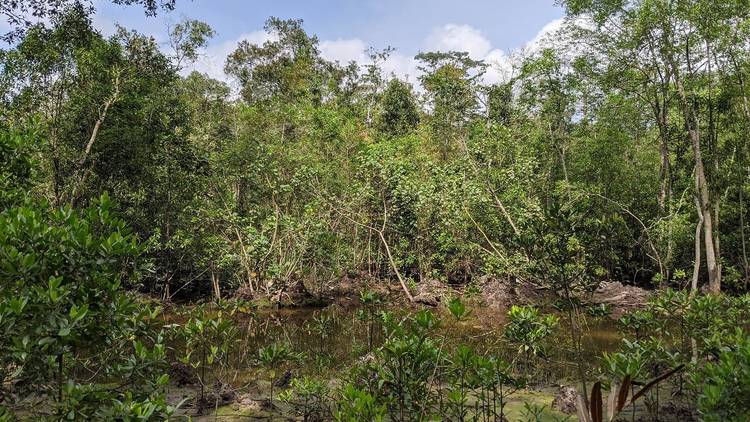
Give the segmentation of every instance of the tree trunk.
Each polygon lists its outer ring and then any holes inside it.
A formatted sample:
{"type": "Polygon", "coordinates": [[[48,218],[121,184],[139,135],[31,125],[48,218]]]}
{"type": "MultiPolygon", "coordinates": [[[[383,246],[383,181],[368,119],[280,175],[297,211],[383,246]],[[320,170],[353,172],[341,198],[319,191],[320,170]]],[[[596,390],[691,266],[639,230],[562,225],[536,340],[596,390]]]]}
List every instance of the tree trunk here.
{"type": "Polygon", "coordinates": [[[119,70],[115,75],[114,86],[114,90],[110,97],[105,102],[94,125],[93,129],[82,156],[78,164],[77,175],[78,176],[72,191],[70,199],[70,203],[73,205],[76,203],[79,189],[81,188],[86,178],[87,173],[84,167],[99,133],[101,126],[105,120],[110,107],[116,103],[120,96],[120,87],[121,83],[119,70]]]}
{"type": "Polygon", "coordinates": [[[750,285],[750,267],[748,264],[748,259],[746,245],[744,216],[743,195],[744,186],[741,183],[739,192],[740,214],[740,227],[742,250],[743,260],[745,279],[745,289],[747,290],[750,285]]]}
{"type": "Polygon", "coordinates": [[[212,286],[214,297],[217,302],[221,300],[221,292],[219,282],[219,278],[217,274],[213,271],[211,271],[211,276],[212,286]]]}
{"type": "Polygon", "coordinates": [[[721,283],[721,275],[714,242],[718,240],[718,235],[714,237],[714,226],[713,217],[711,212],[709,191],[702,160],[700,148],[700,139],[697,130],[691,128],[690,136],[693,146],[696,164],[696,173],[699,203],[700,208],[703,218],[703,225],[704,241],[706,253],[706,260],[709,279],[709,291],[713,293],[720,293],[721,283]]]}
{"type": "Polygon", "coordinates": [[[696,179],[696,193],[698,197],[700,209],[703,217],[703,227],[706,258],[709,280],[709,292],[714,293],[720,292],[721,286],[721,275],[714,241],[718,241],[718,236],[714,236],[714,223],[711,208],[709,188],[705,173],[705,169],[702,156],[701,143],[698,121],[694,107],[690,103],[679,75],[679,69],[672,59],[672,64],[675,83],[682,107],[683,114],[687,127],[694,155],[696,179]]]}
{"type": "Polygon", "coordinates": [[[658,117],[659,121],[660,143],[660,154],[661,162],[659,178],[660,176],[660,188],[658,200],[659,210],[663,216],[666,212],[671,190],[671,185],[670,181],[671,175],[671,165],[669,156],[668,141],[668,136],[666,118],[663,111],[660,111],[658,117]]]}
{"type": "MultiPolygon", "coordinates": [[[[700,203],[696,196],[695,203],[698,217],[698,221],[696,225],[695,236],[695,247],[693,272],[691,282],[690,297],[693,298],[696,294],[698,290],[698,283],[701,261],[701,239],[700,235],[701,229],[704,223],[704,218],[700,203]]],[[[691,347],[691,359],[692,363],[696,364],[698,359],[698,353],[697,342],[694,336],[690,338],[691,347]]]]}
{"type": "Polygon", "coordinates": [[[241,248],[242,256],[241,260],[246,272],[247,278],[247,282],[251,292],[254,294],[255,290],[253,283],[253,272],[249,264],[250,261],[243,242],[242,237],[237,227],[235,227],[234,230],[241,248]]]}
{"type": "Polygon", "coordinates": [[[396,275],[403,290],[409,301],[413,302],[414,299],[405,282],[391,253],[391,251],[382,231],[378,231],[378,234],[383,244],[386,251],[389,262],[396,275]]]}
{"type": "Polygon", "coordinates": [[[694,296],[697,291],[701,261],[701,229],[704,223],[703,213],[700,207],[700,204],[696,196],[695,203],[698,217],[698,221],[696,225],[695,235],[694,258],[693,274],[692,275],[690,293],[691,297],[694,296]]]}

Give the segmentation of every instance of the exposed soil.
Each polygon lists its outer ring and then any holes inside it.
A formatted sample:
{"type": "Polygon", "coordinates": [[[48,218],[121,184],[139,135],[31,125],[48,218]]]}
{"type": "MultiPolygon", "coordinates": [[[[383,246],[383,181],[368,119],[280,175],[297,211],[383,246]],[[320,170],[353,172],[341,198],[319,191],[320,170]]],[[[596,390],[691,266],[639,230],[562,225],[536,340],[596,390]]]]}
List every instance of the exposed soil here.
{"type": "MultiPolygon", "coordinates": [[[[360,292],[366,289],[377,293],[388,302],[395,303],[405,300],[400,285],[391,281],[374,278],[364,273],[344,274],[339,280],[328,283],[328,287],[318,292],[313,293],[302,280],[298,280],[281,290],[267,296],[257,291],[253,293],[246,289],[240,288],[235,293],[235,297],[277,308],[323,307],[333,304],[344,307],[358,306],[360,292]]],[[[554,293],[547,288],[529,281],[512,278],[501,278],[481,276],[474,283],[478,288],[477,300],[486,308],[494,311],[507,309],[513,305],[544,305],[554,301],[554,293]]],[[[643,306],[652,294],[648,290],[614,281],[601,283],[598,289],[592,294],[580,299],[588,305],[598,305],[603,304],[609,307],[612,318],[618,318],[625,313],[643,306]]],[[[426,279],[417,285],[413,292],[414,304],[435,308],[452,297],[463,295],[465,290],[434,279],[426,279]]]]}
{"type": "Polygon", "coordinates": [[[549,300],[550,292],[545,289],[527,281],[521,281],[514,279],[503,279],[487,277],[482,277],[477,284],[480,286],[480,297],[485,306],[494,309],[506,309],[513,305],[523,305],[544,303],[549,300]]]}
{"type": "Polygon", "coordinates": [[[591,303],[596,305],[600,304],[604,304],[610,307],[610,315],[614,318],[618,318],[628,312],[641,307],[645,305],[652,293],[642,288],[626,285],[619,282],[603,282],[597,290],[593,294],[590,300],[591,303]]]}
{"type": "Polygon", "coordinates": [[[576,404],[578,397],[578,393],[575,387],[571,386],[560,386],[559,390],[552,403],[552,409],[559,411],[566,414],[572,414],[576,413],[576,404]]]}

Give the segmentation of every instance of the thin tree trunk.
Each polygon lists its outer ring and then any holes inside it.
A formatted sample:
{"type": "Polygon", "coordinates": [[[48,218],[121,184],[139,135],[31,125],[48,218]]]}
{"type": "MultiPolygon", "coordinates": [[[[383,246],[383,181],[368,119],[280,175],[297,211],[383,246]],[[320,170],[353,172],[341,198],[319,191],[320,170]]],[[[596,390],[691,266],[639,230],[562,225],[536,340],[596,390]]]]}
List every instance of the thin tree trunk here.
{"type": "MultiPolygon", "coordinates": [[[[690,297],[692,298],[696,295],[698,288],[698,283],[701,261],[701,238],[700,233],[704,222],[703,211],[702,213],[700,202],[696,196],[695,203],[698,217],[698,221],[696,225],[695,236],[695,247],[693,272],[691,282],[690,297]]],[[[692,357],[691,359],[693,363],[697,363],[698,357],[697,340],[693,337],[691,337],[691,347],[692,357]]]]}
{"type": "Polygon", "coordinates": [[[697,187],[696,187],[700,208],[703,218],[703,226],[706,260],[709,278],[709,292],[714,293],[719,293],[721,289],[721,276],[715,246],[714,224],[712,215],[709,189],[702,156],[700,135],[698,127],[698,120],[693,107],[691,106],[678,72],[677,66],[673,63],[677,91],[681,101],[683,110],[683,115],[686,121],[694,155],[697,187]]]}
{"type": "Polygon", "coordinates": [[[239,242],[243,256],[242,262],[244,267],[247,274],[248,286],[250,287],[250,291],[254,294],[255,290],[253,284],[253,280],[252,271],[249,265],[249,259],[243,242],[242,237],[236,226],[235,229],[235,233],[239,242]]]}
{"type": "Polygon", "coordinates": [[[214,297],[217,302],[221,300],[221,292],[219,282],[219,278],[214,271],[211,271],[211,278],[214,297]]]}
{"type": "Polygon", "coordinates": [[[695,202],[698,217],[698,221],[696,225],[695,233],[694,256],[694,263],[690,289],[691,298],[697,292],[700,268],[701,264],[701,230],[704,223],[703,214],[698,200],[696,197],[695,202]]]}
{"type": "Polygon", "coordinates": [[[387,223],[388,214],[387,213],[387,208],[385,200],[383,202],[383,222],[382,226],[380,230],[376,230],[383,244],[387,254],[390,264],[396,275],[405,294],[410,302],[415,301],[409,290],[404,279],[401,274],[395,261],[393,257],[389,246],[385,238],[384,233],[387,223]]]}
{"type": "Polygon", "coordinates": [[[750,267],[748,264],[748,259],[746,245],[744,214],[743,193],[744,187],[741,183],[739,192],[740,214],[740,228],[742,249],[743,259],[745,278],[745,290],[747,290],[750,285],[750,267]]]}
{"type": "Polygon", "coordinates": [[[666,213],[667,207],[667,203],[669,199],[671,188],[670,189],[671,165],[669,156],[668,139],[666,119],[662,109],[659,113],[658,120],[659,118],[660,146],[660,152],[661,162],[659,178],[660,176],[660,188],[658,200],[659,209],[662,215],[666,213]]]}
{"type": "Polygon", "coordinates": [[[83,155],[78,164],[78,175],[76,183],[71,194],[70,201],[71,205],[75,203],[78,195],[79,190],[83,184],[87,173],[84,167],[89,156],[92,148],[97,138],[101,126],[105,120],[108,112],[111,106],[116,103],[120,95],[120,85],[121,83],[119,71],[115,73],[114,90],[110,97],[105,102],[100,113],[98,118],[95,123],[89,139],[85,147],[83,155]]]}
{"type": "Polygon", "coordinates": [[[396,275],[400,283],[403,290],[407,297],[410,302],[413,302],[414,299],[409,290],[405,282],[391,253],[391,251],[382,231],[378,231],[378,234],[383,244],[387,254],[390,264],[396,275]]]}

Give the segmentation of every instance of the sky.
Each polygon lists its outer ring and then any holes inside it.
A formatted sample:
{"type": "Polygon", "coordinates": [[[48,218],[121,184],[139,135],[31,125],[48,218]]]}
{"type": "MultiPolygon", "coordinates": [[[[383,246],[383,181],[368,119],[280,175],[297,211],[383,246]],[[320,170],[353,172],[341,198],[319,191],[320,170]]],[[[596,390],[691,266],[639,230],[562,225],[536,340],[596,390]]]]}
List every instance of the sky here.
{"type": "Polygon", "coordinates": [[[485,60],[491,67],[485,78],[490,83],[505,79],[510,71],[508,57],[513,51],[535,46],[543,35],[558,27],[564,11],[551,0],[277,0],[177,0],[176,10],[170,13],[161,12],[157,17],[145,17],[141,8],[114,5],[105,0],[95,0],[97,11],[93,22],[105,35],[113,33],[116,23],[153,36],[164,43],[168,26],[185,18],[201,20],[211,25],[218,35],[211,40],[204,55],[186,71],[197,70],[226,81],[222,68],[225,58],[242,38],[260,44],[270,37],[263,30],[263,23],[269,16],[304,19],[304,30],[319,37],[321,52],[325,58],[345,63],[351,60],[366,61],[365,50],[369,47],[380,49],[390,46],[397,50],[383,67],[388,71],[407,78],[415,78],[417,71],[413,56],[420,51],[468,51],[473,58],[485,60]]]}

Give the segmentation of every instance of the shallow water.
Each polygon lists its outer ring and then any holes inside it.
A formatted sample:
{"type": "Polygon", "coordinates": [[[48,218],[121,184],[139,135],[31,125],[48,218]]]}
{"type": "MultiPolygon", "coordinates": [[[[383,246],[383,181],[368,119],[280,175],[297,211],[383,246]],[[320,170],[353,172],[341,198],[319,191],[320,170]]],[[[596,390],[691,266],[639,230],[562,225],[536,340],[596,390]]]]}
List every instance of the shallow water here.
{"type": "MultiPolygon", "coordinates": [[[[239,397],[248,397],[257,402],[270,396],[274,390],[277,395],[281,388],[272,388],[272,383],[288,371],[295,377],[307,375],[327,381],[329,387],[336,388],[347,375],[349,368],[366,357],[370,351],[378,348],[384,340],[383,329],[378,323],[371,327],[360,315],[361,307],[332,305],[326,308],[305,308],[236,312],[233,317],[238,329],[238,337],[232,348],[228,366],[212,372],[207,381],[211,385],[215,379],[230,384],[239,397]],[[293,362],[285,362],[274,368],[265,367],[258,362],[258,350],[273,343],[286,343],[300,358],[293,362]]],[[[509,420],[520,420],[527,401],[546,408],[542,421],[564,420],[566,416],[550,408],[559,385],[578,385],[580,362],[588,380],[596,378],[602,352],[617,350],[621,339],[613,320],[607,317],[592,318],[587,316],[583,322],[582,355],[576,356],[564,315],[560,314],[560,323],[549,340],[548,357],[528,362],[518,359],[518,348],[503,338],[506,321],[507,310],[489,308],[469,303],[470,316],[457,322],[445,308],[430,309],[440,318],[441,324],[431,333],[447,354],[452,354],[460,344],[471,346],[477,354],[502,357],[508,362],[515,360],[516,368],[528,375],[529,387],[516,393],[508,403],[509,420]]],[[[289,420],[287,407],[277,402],[277,410],[272,414],[248,409],[242,405],[220,406],[212,410],[212,416],[200,417],[196,420],[268,420],[289,420]]],[[[188,415],[196,415],[192,406],[195,387],[174,387],[170,392],[170,401],[176,403],[183,399],[189,400],[178,413],[188,415]]],[[[400,318],[405,318],[422,308],[392,305],[381,307],[400,318]]],[[[165,315],[170,322],[182,322],[186,315],[181,312],[165,315]]]]}
{"type": "MultiPolygon", "coordinates": [[[[322,375],[331,374],[349,367],[383,342],[382,327],[376,323],[372,326],[360,318],[358,308],[333,305],[323,309],[317,308],[283,309],[234,314],[239,331],[239,337],[230,359],[233,376],[236,380],[250,382],[256,375],[257,366],[254,361],[258,350],[264,346],[279,342],[289,344],[294,352],[301,354],[302,359],[293,366],[296,374],[322,375]]],[[[620,336],[616,329],[614,321],[607,317],[597,318],[587,317],[583,325],[582,356],[576,356],[565,319],[561,314],[560,323],[549,342],[547,358],[533,362],[539,373],[534,377],[536,382],[549,385],[578,377],[577,363],[581,361],[587,374],[593,375],[597,369],[603,352],[616,350],[620,342],[620,336]]],[[[482,308],[477,306],[465,320],[457,321],[444,309],[433,309],[442,322],[433,335],[440,339],[448,352],[460,344],[470,345],[478,354],[500,356],[511,362],[517,355],[517,348],[503,338],[506,311],[482,308]]],[[[384,308],[402,317],[414,312],[417,308],[390,308],[384,308]]],[[[526,362],[516,361],[522,366],[526,362]]]]}

